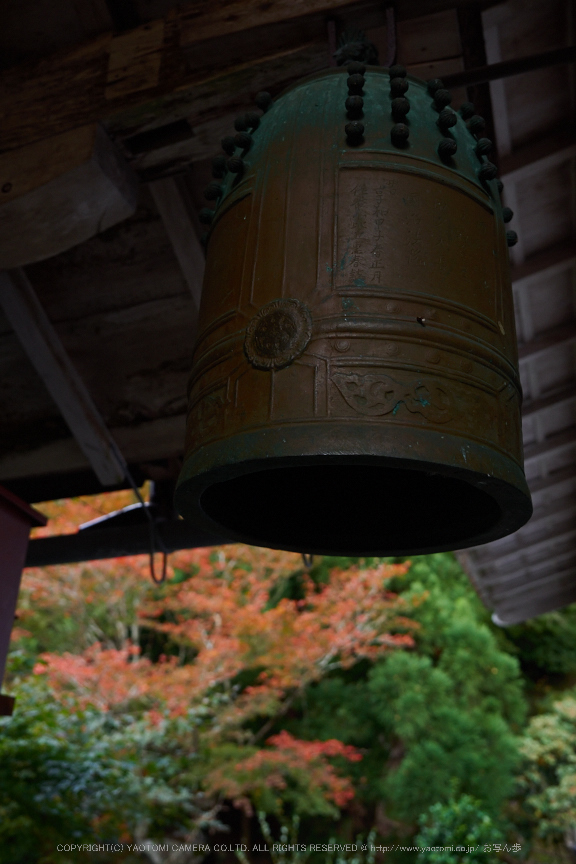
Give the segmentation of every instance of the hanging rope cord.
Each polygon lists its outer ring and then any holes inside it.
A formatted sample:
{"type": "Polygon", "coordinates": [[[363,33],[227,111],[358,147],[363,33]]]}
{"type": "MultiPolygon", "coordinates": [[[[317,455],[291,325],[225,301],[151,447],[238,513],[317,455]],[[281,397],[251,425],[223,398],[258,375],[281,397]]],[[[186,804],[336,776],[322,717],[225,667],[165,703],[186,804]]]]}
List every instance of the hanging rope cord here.
{"type": "Polygon", "coordinates": [[[166,547],[150,509],[146,504],[123,456],[123,455],[114,441],[111,444],[112,453],[125,478],[132,489],[145,515],[148,522],[149,532],[149,551],[150,575],[153,582],[158,585],[164,583],[166,579],[167,565],[167,559],[169,551],[166,547]],[[163,554],[161,577],[157,578],[156,574],[154,557],[157,551],[163,554]]]}

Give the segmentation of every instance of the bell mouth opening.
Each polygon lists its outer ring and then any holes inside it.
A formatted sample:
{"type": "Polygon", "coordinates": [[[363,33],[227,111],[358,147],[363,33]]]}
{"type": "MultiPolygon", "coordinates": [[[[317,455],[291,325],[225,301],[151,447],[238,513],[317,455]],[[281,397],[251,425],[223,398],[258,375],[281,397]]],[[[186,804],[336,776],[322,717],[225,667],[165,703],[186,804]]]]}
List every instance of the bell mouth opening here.
{"type": "Polygon", "coordinates": [[[496,500],[484,490],[461,478],[432,471],[371,464],[331,464],[296,465],[253,470],[223,481],[214,483],[203,491],[200,500],[201,509],[216,524],[239,540],[254,545],[320,554],[370,556],[416,554],[460,548],[482,542],[482,536],[490,533],[501,519],[502,511],[496,500]]]}

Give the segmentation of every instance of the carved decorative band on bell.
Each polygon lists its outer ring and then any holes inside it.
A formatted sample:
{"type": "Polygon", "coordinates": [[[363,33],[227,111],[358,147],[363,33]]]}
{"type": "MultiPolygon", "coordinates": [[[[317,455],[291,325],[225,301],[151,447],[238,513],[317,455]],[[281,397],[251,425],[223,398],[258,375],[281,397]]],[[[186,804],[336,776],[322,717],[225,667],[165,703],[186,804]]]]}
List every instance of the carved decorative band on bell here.
{"type": "Polygon", "coordinates": [[[247,359],[255,368],[263,370],[280,369],[287,366],[304,353],[312,335],[312,316],[306,305],[297,299],[280,299],[267,304],[259,310],[247,327],[244,348],[247,359]]]}

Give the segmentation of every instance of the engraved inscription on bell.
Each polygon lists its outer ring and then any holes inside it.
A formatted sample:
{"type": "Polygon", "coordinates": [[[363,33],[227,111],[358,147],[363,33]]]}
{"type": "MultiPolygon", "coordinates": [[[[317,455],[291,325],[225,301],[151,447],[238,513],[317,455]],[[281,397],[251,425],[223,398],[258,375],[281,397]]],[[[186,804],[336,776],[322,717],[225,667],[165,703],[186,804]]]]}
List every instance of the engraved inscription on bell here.
{"type": "Polygon", "coordinates": [[[479,314],[496,326],[495,292],[487,290],[487,286],[497,284],[497,263],[494,255],[486,254],[486,250],[495,248],[494,218],[489,209],[473,197],[443,183],[400,171],[347,166],[339,171],[339,199],[348,203],[338,214],[336,287],[379,289],[396,293],[425,296],[460,306],[462,302],[461,284],[468,285],[468,298],[473,301],[465,313],[479,314]]]}

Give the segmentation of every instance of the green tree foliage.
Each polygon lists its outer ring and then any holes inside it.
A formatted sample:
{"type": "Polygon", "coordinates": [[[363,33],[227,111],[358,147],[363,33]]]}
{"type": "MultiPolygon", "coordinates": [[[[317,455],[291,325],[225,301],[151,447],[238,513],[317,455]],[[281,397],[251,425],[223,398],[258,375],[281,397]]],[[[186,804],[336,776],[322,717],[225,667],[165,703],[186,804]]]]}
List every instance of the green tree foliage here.
{"type": "Polygon", "coordinates": [[[98,831],[103,839],[114,836],[118,828],[115,807],[126,813],[135,803],[132,767],[120,759],[102,725],[106,720],[103,716],[82,717],[65,713],[49,701],[49,695],[45,690],[28,686],[20,689],[18,710],[13,718],[0,719],[0,864],[27,864],[34,861],[52,861],[56,845],[65,839],[69,842],[93,842],[95,824],[99,823],[98,831]]]}
{"type": "Polygon", "coordinates": [[[0,719],[0,864],[66,864],[93,860],[87,851],[57,851],[58,844],[102,844],[124,842],[124,853],[98,854],[93,858],[103,864],[143,860],[130,855],[125,841],[145,843],[148,839],[175,836],[190,844],[205,839],[202,831],[226,828],[216,817],[212,802],[203,795],[194,756],[195,730],[202,722],[202,709],[182,717],[163,720],[156,725],[137,715],[94,710],[70,711],[54,702],[43,680],[36,675],[18,687],[18,707],[13,717],[0,719]]]}
{"type": "MultiPolygon", "coordinates": [[[[142,837],[192,836],[221,817],[223,805],[246,818],[263,808],[285,827],[300,813],[304,841],[326,840],[333,832],[349,840],[359,831],[368,832],[374,819],[383,833],[394,823],[405,836],[414,830],[420,816],[439,804],[453,809],[471,795],[488,820],[495,820],[513,788],[518,761],[518,737],[527,715],[519,664],[497,632],[452,555],[422,556],[406,568],[389,569],[376,560],[319,558],[308,575],[292,555],[236,548],[180,557],[174,577],[162,588],[151,588],[141,574],[131,589],[129,565],[104,571],[112,599],[102,592],[97,576],[83,568],[57,575],[68,594],[68,607],[50,580],[37,573],[29,595],[23,597],[23,652],[15,657],[22,677],[32,665],[25,655],[49,644],[53,652],[45,660],[62,705],[44,708],[38,688],[30,712],[20,697],[16,717],[7,722],[5,763],[22,781],[0,799],[6,832],[23,822],[45,819],[26,783],[45,792],[39,802],[53,811],[54,836],[127,834],[142,837]],[[51,616],[60,617],[68,612],[89,625],[68,632],[60,653],[49,639],[51,616]],[[138,656],[137,641],[149,656],[138,656]],[[41,624],[33,619],[39,605],[41,624]]],[[[25,851],[10,864],[28,864],[25,851]]]]}
{"type": "Polygon", "coordinates": [[[536,836],[553,843],[561,843],[567,835],[573,835],[576,828],[576,695],[573,691],[554,703],[551,711],[532,718],[521,743],[521,751],[523,759],[522,771],[519,777],[520,790],[525,800],[525,805],[532,820],[536,836]]]}
{"type": "Polygon", "coordinates": [[[513,788],[518,755],[516,733],[524,722],[526,709],[518,661],[499,647],[484,610],[452,555],[419,557],[406,575],[394,581],[392,587],[410,600],[407,615],[421,626],[413,633],[417,645],[413,651],[395,652],[370,665],[359,665],[353,672],[326,678],[307,692],[301,718],[290,726],[300,736],[333,735],[366,751],[364,759],[355,769],[359,793],[367,801],[385,800],[387,813],[394,818],[414,822],[421,813],[436,802],[448,802],[453,787],[478,799],[488,812],[496,813],[513,788]]]}
{"type": "Polygon", "coordinates": [[[563,610],[546,614],[518,625],[506,629],[505,633],[508,643],[517,654],[523,670],[533,683],[544,679],[545,683],[564,684],[564,679],[576,676],[576,605],[572,605],[563,610]]]}
{"type": "Polygon", "coordinates": [[[457,799],[451,799],[446,803],[438,803],[431,806],[419,819],[420,831],[416,838],[416,843],[422,850],[417,858],[418,864],[495,864],[498,860],[496,853],[503,844],[503,839],[501,831],[490,815],[480,809],[479,802],[466,794],[457,799]]]}

